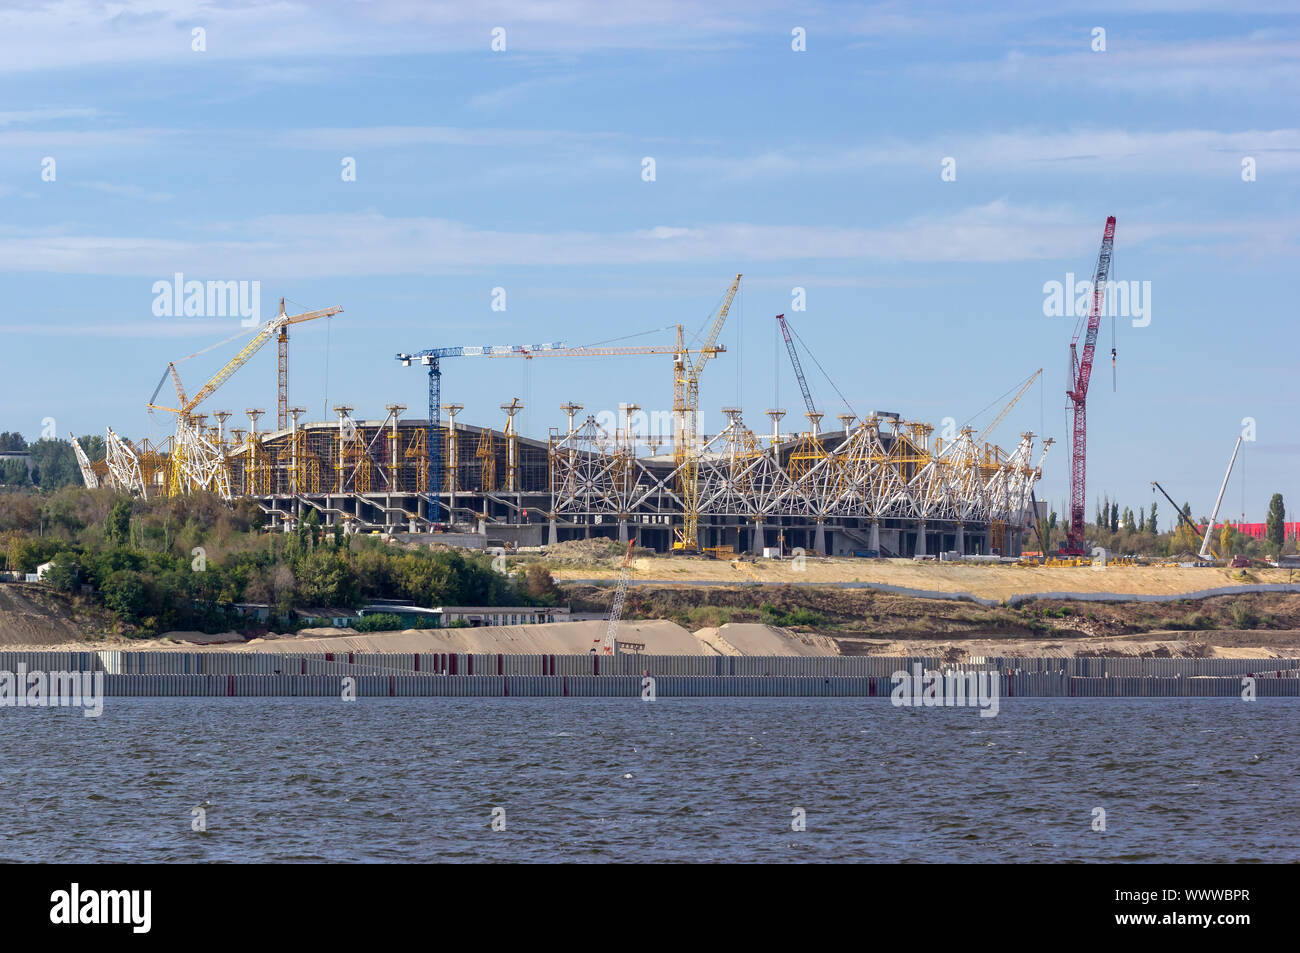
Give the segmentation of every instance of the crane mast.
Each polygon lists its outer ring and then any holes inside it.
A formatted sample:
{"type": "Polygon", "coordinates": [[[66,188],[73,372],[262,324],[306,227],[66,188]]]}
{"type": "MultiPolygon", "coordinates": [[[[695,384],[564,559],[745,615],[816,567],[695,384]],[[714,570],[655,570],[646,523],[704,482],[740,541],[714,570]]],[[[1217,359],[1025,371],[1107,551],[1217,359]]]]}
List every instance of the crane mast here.
{"type": "Polygon", "coordinates": [[[699,464],[699,379],[704,368],[718,350],[717,341],[743,275],[737,274],[719,307],[707,338],[693,360],[683,345],[682,330],[678,325],[678,352],[674,365],[674,413],[676,420],[676,435],[675,460],[679,469],[683,508],[683,523],[679,539],[673,543],[673,550],[680,553],[698,552],[699,492],[698,478],[699,464]]]}
{"type": "Polygon", "coordinates": [[[1078,347],[1082,325],[1077,327],[1070,345],[1070,358],[1073,387],[1067,394],[1073,406],[1073,424],[1070,483],[1070,518],[1066,530],[1066,542],[1061,551],[1067,555],[1086,555],[1085,530],[1086,460],[1086,402],[1113,248],[1116,219],[1111,215],[1106,222],[1092,287],[1092,299],[1083,336],[1083,345],[1081,354],[1078,347]]]}

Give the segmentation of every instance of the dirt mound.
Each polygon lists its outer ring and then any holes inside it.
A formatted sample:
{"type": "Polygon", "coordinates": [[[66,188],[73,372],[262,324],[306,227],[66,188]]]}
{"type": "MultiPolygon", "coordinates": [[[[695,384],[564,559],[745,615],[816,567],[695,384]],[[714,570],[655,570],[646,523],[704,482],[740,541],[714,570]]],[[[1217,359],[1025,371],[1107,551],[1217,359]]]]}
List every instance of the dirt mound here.
{"type": "Polygon", "coordinates": [[[834,638],[756,623],[728,623],[716,629],[704,629],[697,631],[696,636],[727,655],[762,656],[831,656],[841,654],[834,638]]]}
{"type": "MultiPolygon", "coordinates": [[[[485,653],[522,654],[586,654],[602,640],[607,625],[604,620],[531,625],[414,630],[386,633],[340,635],[332,637],[256,639],[236,646],[183,646],[187,651],[200,648],[292,653],[300,652],[485,653]]],[[[622,622],[617,635],[619,642],[643,644],[647,654],[684,655],[711,655],[716,654],[685,629],[668,621],[622,622]]]]}
{"type": "Polygon", "coordinates": [[[83,642],[93,633],[75,619],[71,598],[53,592],[42,585],[12,584],[0,584],[0,645],[44,646],[83,642]]]}
{"type": "Polygon", "coordinates": [[[1094,657],[1114,658],[1127,657],[1164,658],[1291,658],[1296,656],[1295,648],[1264,644],[1257,631],[1253,645],[1216,645],[1209,641],[1181,639],[1156,640],[1142,639],[1082,639],[1074,641],[1028,639],[910,640],[866,639],[839,640],[845,654],[859,655],[908,656],[914,655],[937,656],[947,663],[964,663],[975,657],[996,657],[1001,656],[1055,658],[1094,657]]]}
{"type": "MultiPolygon", "coordinates": [[[[599,566],[614,568],[620,564],[626,553],[627,547],[626,542],[621,544],[616,540],[602,537],[598,538],[570,540],[546,547],[546,564],[558,567],[599,566]]],[[[651,550],[639,550],[634,549],[634,555],[649,555],[651,550]]]]}

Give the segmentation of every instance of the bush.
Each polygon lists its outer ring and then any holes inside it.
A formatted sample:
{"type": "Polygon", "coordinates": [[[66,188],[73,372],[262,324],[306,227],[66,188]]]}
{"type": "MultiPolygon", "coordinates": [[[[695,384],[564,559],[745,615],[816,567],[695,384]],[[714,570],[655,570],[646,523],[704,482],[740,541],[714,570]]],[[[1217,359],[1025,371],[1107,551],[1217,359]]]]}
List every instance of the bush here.
{"type": "Polygon", "coordinates": [[[1232,618],[1236,627],[1240,629],[1253,629],[1259,624],[1259,617],[1245,602],[1237,601],[1231,607],[1232,618]]]}
{"type": "Polygon", "coordinates": [[[684,621],[688,626],[697,628],[712,627],[717,628],[732,622],[732,610],[728,608],[712,606],[696,606],[688,609],[684,614],[684,621]]]}
{"type": "Polygon", "coordinates": [[[824,614],[805,608],[797,608],[787,613],[770,604],[764,604],[761,608],[761,618],[764,623],[779,627],[819,627],[825,625],[826,621],[824,614]]]}
{"type": "Polygon", "coordinates": [[[437,618],[430,616],[403,617],[392,613],[372,613],[358,618],[351,626],[359,632],[396,631],[407,629],[426,629],[439,627],[437,618]]]}
{"type": "Polygon", "coordinates": [[[111,574],[103,583],[101,589],[105,606],[124,622],[138,625],[149,605],[149,593],[145,577],[138,572],[131,570],[120,570],[111,574]]]}
{"type": "Polygon", "coordinates": [[[56,555],[53,559],[45,577],[45,582],[57,591],[68,593],[76,591],[84,575],[84,571],[78,558],[75,554],[69,551],[65,551],[56,555]]]}

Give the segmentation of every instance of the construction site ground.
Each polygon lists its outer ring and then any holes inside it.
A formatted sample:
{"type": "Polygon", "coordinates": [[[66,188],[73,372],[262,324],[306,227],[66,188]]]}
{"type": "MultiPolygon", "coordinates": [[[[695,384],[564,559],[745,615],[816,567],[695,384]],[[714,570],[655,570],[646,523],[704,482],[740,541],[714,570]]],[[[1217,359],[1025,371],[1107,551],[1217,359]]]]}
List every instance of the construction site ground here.
{"type": "MultiPolygon", "coordinates": [[[[1051,567],[881,559],[805,557],[802,562],[792,559],[720,559],[668,556],[636,555],[630,579],[633,584],[644,581],[668,584],[738,585],[748,583],[812,585],[837,585],[849,583],[874,583],[1003,600],[1011,596],[1044,592],[1059,592],[1175,595],[1226,586],[1259,583],[1300,583],[1300,571],[1279,569],[1234,570],[1208,567],[1181,567],[1176,565],[1051,567]]],[[[540,557],[558,582],[618,578],[618,544],[594,540],[562,545],[557,553],[540,557]]]]}
{"type": "MultiPolygon", "coordinates": [[[[645,643],[647,652],[662,654],[933,654],[951,652],[979,655],[1015,654],[1282,655],[1300,655],[1300,592],[1245,592],[1194,599],[1177,597],[1215,588],[1277,583],[1300,583],[1300,574],[1285,570],[1163,566],[1041,567],[808,557],[801,566],[791,560],[715,559],[662,556],[636,551],[619,639],[645,643]],[[1013,606],[1004,603],[1010,596],[1055,592],[1173,596],[1160,602],[1095,601],[1040,596],[1013,606]],[[930,598],[860,587],[864,583],[997,600],[987,605],[958,598],[930,598]]],[[[235,649],[473,652],[567,653],[588,651],[603,636],[603,620],[561,624],[357,635],[351,630],[309,630],[294,637],[264,637],[250,641],[237,634],[170,633],[161,639],[134,639],[89,599],[63,596],[37,584],[0,584],[0,645],[137,648],[205,644],[235,649]]],[[[579,613],[608,613],[624,548],[611,540],[577,540],[511,561],[513,566],[542,561],[562,587],[560,601],[579,613]]]]}

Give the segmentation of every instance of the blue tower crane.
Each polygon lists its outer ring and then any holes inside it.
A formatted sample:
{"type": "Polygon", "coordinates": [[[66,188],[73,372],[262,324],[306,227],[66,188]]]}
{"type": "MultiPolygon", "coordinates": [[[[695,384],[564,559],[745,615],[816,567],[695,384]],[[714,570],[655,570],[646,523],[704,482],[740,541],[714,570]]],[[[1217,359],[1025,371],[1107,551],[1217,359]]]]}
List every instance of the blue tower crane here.
{"type": "Polygon", "coordinates": [[[431,523],[438,521],[442,483],[442,460],[440,418],[440,360],[444,358],[476,356],[529,356],[533,353],[564,349],[564,343],[555,342],[535,345],[499,345],[432,348],[408,353],[398,353],[395,358],[408,367],[417,359],[428,368],[428,383],[429,405],[426,429],[426,445],[429,451],[429,503],[428,518],[431,523]]]}

